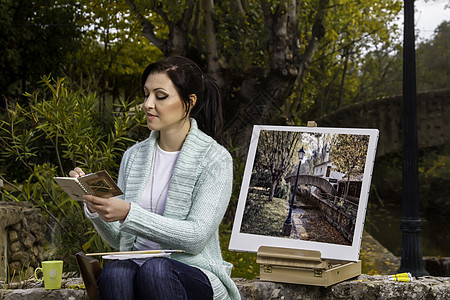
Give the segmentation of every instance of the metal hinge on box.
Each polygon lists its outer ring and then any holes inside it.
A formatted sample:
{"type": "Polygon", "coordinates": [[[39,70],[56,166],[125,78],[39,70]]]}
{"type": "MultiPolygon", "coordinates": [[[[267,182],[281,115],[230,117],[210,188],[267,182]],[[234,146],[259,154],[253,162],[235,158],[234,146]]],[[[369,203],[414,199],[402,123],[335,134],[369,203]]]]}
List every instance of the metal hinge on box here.
{"type": "Polygon", "coordinates": [[[271,273],[272,271],[272,267],[269,265],[265,265],[264,268],[264,272],[267,273],[271,273]]]}

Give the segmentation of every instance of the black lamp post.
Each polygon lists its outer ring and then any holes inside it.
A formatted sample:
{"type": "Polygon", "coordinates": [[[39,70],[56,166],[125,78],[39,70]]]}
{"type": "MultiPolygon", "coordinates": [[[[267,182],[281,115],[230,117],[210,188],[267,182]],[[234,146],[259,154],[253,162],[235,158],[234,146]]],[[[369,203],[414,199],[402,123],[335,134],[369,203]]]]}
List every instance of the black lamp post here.
{"type": "Polygon", "coordinates": [[[286,220],[283,225],[282,235],[285,236],[290,236],[292,228],[292,212],[297,188],[299,173],[302,160],[304,158],[305,152],[303,148],[303,146],[298,152],[299,162],[297,170],[296,178],[294,187],[293,192],[290,203],[288,216],[286,220]]]}
{"type": "Polygon", "coordinates": [[[402,187],[402,218],[401,222],[402,240],[401,263],[400,268],[397,272],[409,272],[416,276],[424,276],[428,274],[424,267],[422,256],[421,239],[421,228],[420,209],[418,185],[418,150],[417,129],[416,96],[415,35],[414,34],[414,0],[404,0],[404,22],[403,87],[402,130],[403,144],[402,142],[403,161],[402,176],[403,180],[402,187]]]}

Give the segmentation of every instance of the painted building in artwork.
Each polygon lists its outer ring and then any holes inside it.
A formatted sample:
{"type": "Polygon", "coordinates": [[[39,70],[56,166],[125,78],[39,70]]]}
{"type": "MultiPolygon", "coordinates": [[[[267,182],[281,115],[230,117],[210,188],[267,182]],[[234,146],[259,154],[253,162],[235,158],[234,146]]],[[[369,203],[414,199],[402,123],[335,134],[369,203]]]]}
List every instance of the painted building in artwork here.
{"type": "MultiPolygon", "coordinates": [[[[316,150],[313,155],[312,161],[312,175],[318,177],[325,179],[337,190],[339,195],[344,195],[345,191],[345,187],[347,183],[347,178],[345,174],[335,170],[333,163],[330,159],[330,146],[326,145],[321,149],[316,150]]],[[[354,177],[353,176],[350,180],[349,190],[347,195],[358,198],[361,190],[362,183],[362,179],[363,175],[361,174],[354,177]]],[[[311,192],[318,194],[321,192],[315,187],[311,187],[311,192]]]]}
{"type": "MultiPolygon", "coordinates": [[[[339,183],[343,178],[345,174],[335,171],[333,164],[330,160],[329,153],[331,147],[327,145],[324,147],[314,152],[313,157],[313,176],[319,177],[325,179],[337,190],[339,189],[339,183]]],[[[319,193],[315,187],[312,187],[311,192],[314,193],[316,192],[319,193]]]]}

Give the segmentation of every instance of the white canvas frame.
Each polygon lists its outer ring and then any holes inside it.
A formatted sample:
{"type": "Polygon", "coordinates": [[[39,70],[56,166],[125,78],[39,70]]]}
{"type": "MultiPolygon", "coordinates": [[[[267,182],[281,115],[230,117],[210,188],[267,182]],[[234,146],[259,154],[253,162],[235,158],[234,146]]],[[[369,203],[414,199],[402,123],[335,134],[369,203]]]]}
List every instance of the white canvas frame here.
{"type": "Polygon", "coordinates": [[[275,126],[255,125],[253,130],[241,187],[229,248],[231,251],[257,252],[260,246],[268,246],[298,249],[315,250],[320,251],[322,258],[332,260],[355,261],[359,260],[359,254],[370,187],[371,180],[379,133],[378,129],[336,128],[306,127],[288,126],[275,126]],[[268,236],[241,232],[241,227],[248,194],[250,181],[255,161],[255,157],[258,145],[260,134],[262,130],[273,131],[288,131],[308,134],[312,133],[321,134],[365,135],[369,138],[359,199],[359,203],[357,207],[357,214],[353,237],[351,245],[346,245],[312,241],[283,237],[268,236]]]}

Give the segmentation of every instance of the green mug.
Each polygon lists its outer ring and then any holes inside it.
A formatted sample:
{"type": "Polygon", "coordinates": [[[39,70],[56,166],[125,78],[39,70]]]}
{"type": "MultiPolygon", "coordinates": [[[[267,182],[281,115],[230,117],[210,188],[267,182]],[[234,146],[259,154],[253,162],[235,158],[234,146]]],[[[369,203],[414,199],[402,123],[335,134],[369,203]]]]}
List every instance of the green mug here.
{"type": "Polygon", "coordinates": [[[42,267],[36,268],[34,273],[35,277],[38,281],[44,281],[44,285],[45,289],[60,289],[61,285],[63,265],[63,261],[59,260],[53,261],[42,261],[42,267]],[[42,278],[40,280],[37,276],[37,274],[40,270],[43,274],[42,278]]]}

